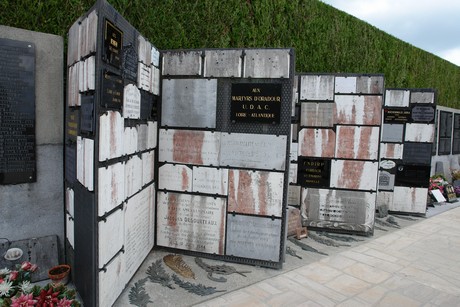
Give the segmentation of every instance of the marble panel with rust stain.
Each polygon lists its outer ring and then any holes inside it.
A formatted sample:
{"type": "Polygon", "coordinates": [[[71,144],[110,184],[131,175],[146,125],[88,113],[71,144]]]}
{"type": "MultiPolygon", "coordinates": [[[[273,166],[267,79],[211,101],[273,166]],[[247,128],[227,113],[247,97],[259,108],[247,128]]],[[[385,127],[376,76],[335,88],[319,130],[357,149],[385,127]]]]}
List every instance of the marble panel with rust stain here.
{"type": "Polygon", "coordinates": [[[380,131],[379,127],[361,126],[362,127],[354,126],[336,126],[336,147],[335,158],[370,160],[378,160],[378,155],[379,141],[380,131]]]}
{"type": "Polygon", "coordinates": [[[369,75],[371,76],[359,76],[357,77],[356,88],[357,93],[368,94],[383,94],[384,84],[384,77],[382,76],[375,76],[369,75]]]}
{"type": "Polygon", "coordinates": [[[106,213],[110,211],[122,203],[125,199],[125,190],[124,186],[125,180],[125,176],[124,174],[125,168],[123,163],[117,163],[107,166],[109,167],[102,167],[98,169],[98,216],[102,216],[106,213]]]}
{"type": "Polygon", "coordinates": [[[290,67],[291,53],[290,49],[246,49],[244,55],[244,59],[243,78],[289,78],[290,72],[290,67]]]}
{"type": "Polygon", "coordinates": [[[378,208],[382,206],[384,206],[388,209],[391,205],[392,206],[394,196],[394,192],[392,191],[379,191],[376,202],[376,208],[378,208]]]}
{"type": "Polygon", "coordinates": [[[406,124],[405,137],[405,141],[412,142],[425,142],[432,143],[434,139],[434,136],[435,128],[434,124],[426,124],[413,123],[409,124],[406,124]]]}
{"type": "Polygon", "coordinates": [[[389,210],[394,211],[412,213],[419,213],[426,214],[426,207],[428,192],[428,188],[420,188],[408,187],[394,186],[394,195],[393,202],[389,204],[389,210]]]}
{"type": "Polygon", "coordinates": [[[159,167],[158,176],[158,190],[164,190],[162,189],[177,191],[192,191],[193,177],[193,173],[191,168],[185,165],[175,164],[168,164],[168,163],[159,167]]]}
{"type": "Polygon", "coordinates": [[[398,90],[394,89],[392,90],[386,90],[385,93],[385,100],[384,104],[385,106],[396,107],[409,107],[410,91],[408,90],[398,90]]]}
{"type": "Polygon", "coordinates": [[[378,95],[335,95],[335,104],[334,117],[337,124],[364,125],[380,125],[381,121],[382,107],[382,96],[378,95]]]}
{"type": "Polygon", "coordinates": [[[163,62],[162,69],[163,67],[162,75],[185,75],[196,76],[201,75],[202,59],[202,51],[167,51],[163,53],[163,62]]]}
{"type": "Polygon", "coordinates": [[[392,159],[402,159],[403,153],[403,149],[404,145],[403,144],[389,143],[381,143],[380,148],[380,156],[381,158],[392,159]]]}
{"type": "Polygon", "coordinates": [[[241,77],[242,59],[242,50],[205,50],[204,65],[204,77],[211,77],[215,78],[222,77],[234,77],[238,78],[241,77]]]}
{"type": "Polygon", "coordinates": [[[307,103],[303,102],[305,103],[301,103],[301,111],[300,122],[302,126],[317,127],[332,127],[335,121],[334,118],[334,103],[324,103],[326,102],[318,103],[307,103]]]}
{"type": "Polygon", "coordinates": [[[336,133],[331,129],[321,129],[305,128],[299,131],[299,155],[309,157],[329,157],[333,158],[335,155],[336,133]]]}
{"type": "Polygon", "coordinates": [[[128,159],[128,160],[125,164],[125,181],[124,185],[125,191],[125,198],[129,197],[141,190],[142,185],[143,173],[143,164],[141,158],[136,155],[128,159]]]}
{"type": "Polygon", "coordinates": [[[117,252],[121,250],[124,244],[124,212],[121,210],[116,210],[111,214],[104,220],[98,222],[98,261],[100,268],[106,264],[115,256],[117,252]]]}
{"type": "Polygon", "coordinates": [[[228,211],[240,213],[280,217],[282,215],[283,201],[284,173],[278,172],[249,171],[245,170],[237,170],[231,169],[229,172],[228,205],[228,211]]]}
{"type": "Polygon", "coordinates": [[[300,75],[300,100],[319,101],[334,101],[334,81],[335,79],[333,75],[300,75]]]}
{"type": "Polygon", "coordinates": [[[435,98],[435,94],[433,91],[419,92],[412,90],[411,94],[410,95],[410,102],[413,103],[434,103],[435,98]]]}
{"type": "Polygon", "coordinates": [[[116,300],[119,295],[124,289],[126,284],[129,280],[125,271],[125,253],[119,253],[112,261],[108,263],[104,270],[99,270],[97,277],[98,277],[99,288],[98,303],[99,306],[111,306],[116,300]]]}
{"type": "Polygon", "coordinates": [[[332,188],[337,188],[357,190],[376,191],[377,187],[378,167],[378,163],[376,162],[349,160],[331,160],[331,177],[330,184],[332,188]]]}
{"type": "Polygon", "coordinates": [[[155,168],[155,151],[152,151],[148,152],[142,153],[141,159],[142,157],[142,187],[153,180],[154,180],[155,168]]]}
{"type": "Polygon", "coordinates": [[[124,140],[123,145],[124,143],[124,148],[123,152],[127,155],[135,153],[138,149],[138,132],[137,127],[125,127],[124,132],[124,140]]]}
{"type": "Polygon", "coordinates": [[[124,152],[124,119],[118,111],[108,111],[99,117],[99,161],[103,161],[114,158],[122,156],[124,152]]]}
{"type": "Polygon", "coordinates": [[[193,178],[192,191],[195,192],[211,194],[226,195],[228,194],[228,169],[220,168],[203,167],[193,166],[193,178]]]}

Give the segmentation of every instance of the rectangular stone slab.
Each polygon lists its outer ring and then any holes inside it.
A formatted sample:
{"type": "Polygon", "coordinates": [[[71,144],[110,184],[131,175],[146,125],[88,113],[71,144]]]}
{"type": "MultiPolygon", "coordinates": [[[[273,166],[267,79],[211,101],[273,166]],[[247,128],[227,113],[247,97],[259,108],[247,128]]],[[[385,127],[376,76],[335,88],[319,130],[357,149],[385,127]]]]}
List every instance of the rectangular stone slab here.
{"type": "Polygon", "coordinates": [[[218,168],[203,167],[193,166],[193,180],[192,191],[195,192],[213,194],[224,195],[228,195],[228,169],[218,168]]]}
{"type": "Polygon", "coordinates": [[[319,101],[334,101],[334,75],[300,75],[300,100],[319,101]]]}
{"type": "Polygon", "coordinates": [[[192,192],[193,177],[192,168],[185,165],[173,164],[168,164],[168,163],[159,167],[158,175],[159,177],[158,190],[164,190],[162,189],[177,191],[185,191],[192,192]]]}

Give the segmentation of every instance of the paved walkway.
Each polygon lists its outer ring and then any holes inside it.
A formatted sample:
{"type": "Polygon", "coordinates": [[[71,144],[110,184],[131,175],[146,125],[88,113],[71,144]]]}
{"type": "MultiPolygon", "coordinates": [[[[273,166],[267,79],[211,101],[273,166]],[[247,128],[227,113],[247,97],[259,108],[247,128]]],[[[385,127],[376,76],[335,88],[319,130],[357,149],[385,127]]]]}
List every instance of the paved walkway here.
{"type": "Polygon", "coordinates": [[[460,306],[460,208],[455,208],[404,228],[379,237],[335,255],[320,260],[210,300],[194,306],[353,306],[460,306]]]}

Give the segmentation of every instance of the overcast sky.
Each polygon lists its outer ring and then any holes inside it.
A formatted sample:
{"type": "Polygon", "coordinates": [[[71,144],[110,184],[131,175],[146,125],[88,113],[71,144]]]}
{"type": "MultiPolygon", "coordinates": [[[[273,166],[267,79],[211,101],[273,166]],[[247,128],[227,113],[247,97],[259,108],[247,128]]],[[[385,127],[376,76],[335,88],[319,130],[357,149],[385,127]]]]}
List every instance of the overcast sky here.
{"type": "Polygon", "coordinates": [[[321,0],[324,2],[361,19],[378,28],[402,40],[445,59],[459,66],[460,66],[460,0],[321,0]]]}

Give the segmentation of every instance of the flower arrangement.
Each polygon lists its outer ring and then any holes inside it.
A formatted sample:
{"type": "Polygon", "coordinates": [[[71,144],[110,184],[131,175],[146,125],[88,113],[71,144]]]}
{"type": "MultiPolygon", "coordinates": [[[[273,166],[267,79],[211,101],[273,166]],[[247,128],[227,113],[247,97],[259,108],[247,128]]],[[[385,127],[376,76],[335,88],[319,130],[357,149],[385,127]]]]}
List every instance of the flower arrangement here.
{"type": "Polygon", "coordinates": [[[67,307],[77,307],[81,305],[75,298],[76,294],[75,290],[69,289],[63,285],[54,285],[50,283],[43,287],[31,284],[31,274],[37,270],[37,266],[26,261],[21,264],[16,266],[16,270],[12,270],[5,268],[0,270],[0,307],[46,306],[67,307]]]}
{"type": "Polygon", "coordinates": [[[441,174],[436,174],[432,176],[431,175],[429,182],[429,189],[430,193],[432,190],[440,190],[440,192],[444,194],[445,190],[444,192],[445,187],[448,183],[445,177],[441,174]]]}

